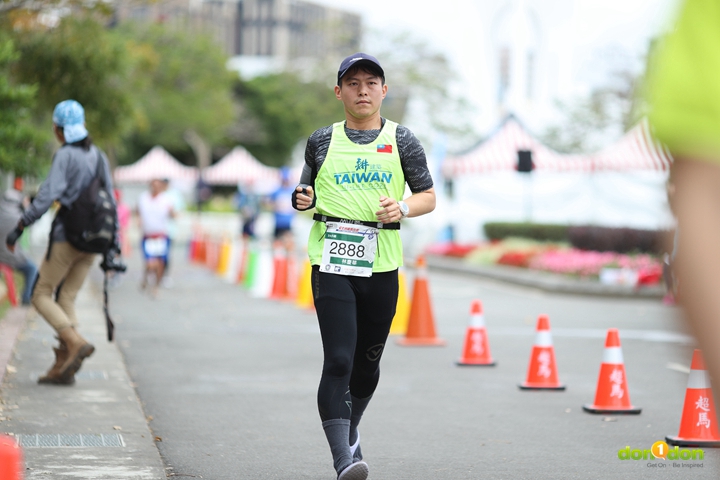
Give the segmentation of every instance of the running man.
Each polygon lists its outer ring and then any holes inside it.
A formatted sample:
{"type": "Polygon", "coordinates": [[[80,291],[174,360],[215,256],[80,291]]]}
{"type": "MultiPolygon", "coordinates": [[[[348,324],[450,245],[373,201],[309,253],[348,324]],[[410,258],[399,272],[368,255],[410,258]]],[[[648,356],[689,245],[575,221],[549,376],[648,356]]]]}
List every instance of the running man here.
{"type": "Polygon", "coordinates": [[[324,350],[324,361],[318,393],[318,408],[339,480],[364,480],[368,474],[368,466],[362,459],[357,426],[378,384],[380,360],[396,308],[398,292],[398,269],[402,264],[403,255],[399,231],[401,219],[423,215],[435,209],[435,194],[423,147],[408,129],[382,117],[379,110],[388,91],[383,70],[376,58],[362,52],[343,59],[338,72],[335,95],[344,105],[345,121],[316,130],[308,140],[300,183],[293,194],[293,205],[300,211],[316,207],[317,211],[308,243],[308,252],[312,266],[312,288],[324,350]],[[403,200],[406,181],[413,195],[403,200]]]}
{"type": "Polygon", "coordinates": [[[720,92],[718,80],[720,76],[720,3],[715,0],[685,0],[681,5],[675,27],[659,44],[657,52],[651,59],[648,75],[648,87],[651,108],[650,119],[656,136],[668,147],[674,158],[671,177],[675,188],[673,204],[682,238],[676,239],[677,255],[674,267],[679,279],[677,297],[679,304],[683,307],[688,324],[700,347],[714,388],[716,407],[720,408],[720,297],[718,293],[720,285],[720,217],[717,212],[720,201],[720,92]]]}
{"type": "Polygon", "coordinates": [[[150,190],[142,193],[138,201],[138,209],[143,237],[141,245],[145,264],[145,268],[141,288],[145,289],[148,285],[149,277],[153,277],[154,281],[151,287],[151,294],[156,297],[159,284],[163,278],[168,260],[170,243],[169,238],[170,219],[175,217],[175,213],[172,200],[166,193],[163,182],[159,179],[153,179],[150,184],[150,190]]]}

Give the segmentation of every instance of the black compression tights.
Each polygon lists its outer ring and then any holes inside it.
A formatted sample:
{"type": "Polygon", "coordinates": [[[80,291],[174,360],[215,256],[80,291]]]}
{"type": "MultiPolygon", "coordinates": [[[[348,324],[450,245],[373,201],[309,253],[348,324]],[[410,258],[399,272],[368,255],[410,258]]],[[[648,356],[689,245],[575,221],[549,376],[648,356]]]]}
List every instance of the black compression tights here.
{"type": "Polygon", "coordinates": [[[321,273],[315,265],[312,272],[312,287],[324,351],[324,363],[318,393],[318,408],[322,420],[350,418],[350,393],[357,398],[366,398],[373,394],[379,379],[379,363],[396,309],[398,290],[398,270],[373,274],[370,278],[321,273]]]}

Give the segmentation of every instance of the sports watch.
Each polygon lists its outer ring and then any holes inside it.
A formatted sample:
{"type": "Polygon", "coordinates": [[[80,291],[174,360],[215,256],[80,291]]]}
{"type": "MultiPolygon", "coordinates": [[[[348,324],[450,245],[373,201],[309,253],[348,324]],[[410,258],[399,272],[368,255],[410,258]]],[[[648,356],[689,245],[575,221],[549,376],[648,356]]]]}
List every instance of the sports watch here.
{"type": "Polygon", "coordinates": [[[398,205],[399,205],[402,218],[407,217],[409,213],[409,206],[403,201],[398,201],[398,205]]]}

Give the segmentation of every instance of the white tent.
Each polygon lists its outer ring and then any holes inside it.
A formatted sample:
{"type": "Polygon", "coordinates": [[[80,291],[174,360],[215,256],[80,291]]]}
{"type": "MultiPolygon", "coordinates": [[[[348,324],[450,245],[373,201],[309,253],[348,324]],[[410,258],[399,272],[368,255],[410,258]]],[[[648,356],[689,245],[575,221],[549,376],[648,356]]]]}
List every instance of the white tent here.
{"type": "Polygon", "coordinates": [[[669,227],[673,221],[667,206],[665,188],[671,157],[650,135],[647,121],[642,121],[614,144],[599,152],[587,155],[567,155],[552,151],[535,138],[511,115],[489,139],[462,155],[448,156],[442,166],[443,176],[453,184],[453,197],[449,223],[453,226],[456,239],[464,242],[475,241],[483,237],[482,225],[489,221],[529,221],[546,223],[583,224],[654,229],[669,227]],[[533,173],[521,173],[516,170],[519,150],[531,150],[534,169],[533,173]]]}
{"type": "Polygon", "coordinates": [[[140,183],[146,183],[154,179],[167,179],[185,182],[195,182],[198,177],[198,170],[194,167],[185,166],[169,154],[165,149],[160,146],[154,146],[147,154],[131,165],[117,167],[114,172],[114,181],[119,184],[140,183]]]}
{"type": "Polygon", "coordinates": [[[281,174],[279,169],[267,166],[260,162],[243,147],[237,146],[215,164],[205,169],[202,175],[204,181],[211,185],[253,186],[257,191],[266,191],[274,189],[280,184],[281,174]]]}

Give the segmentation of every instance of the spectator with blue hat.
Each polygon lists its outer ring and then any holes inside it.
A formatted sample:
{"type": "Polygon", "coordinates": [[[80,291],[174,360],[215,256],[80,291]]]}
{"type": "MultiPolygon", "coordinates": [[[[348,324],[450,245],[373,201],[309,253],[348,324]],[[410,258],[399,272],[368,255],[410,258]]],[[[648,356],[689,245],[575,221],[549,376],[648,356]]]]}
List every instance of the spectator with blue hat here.
{"type": "MultiPolygon", "coordinates": [[[[74,100],[66,100],[57,104],[53,113],[53,131],[61,146],[54,155],[50,171],[32,202],[22,215],[16,229],[6,237],[6,244],[12,252],[24,228],[34,223],[57,201],[61,207],[52,225],[47,253],[42,263],[32,296],[31,302],[36,309],[57,332],[60,345],[55,349],[55,362],[48,372],[38,379],[40,384],[74,384],[76,371],[81,367],[83,360],[94,352],[95,347],[78,333],[78,321],[74,305],[77,294],[83,284],[96,255],[88,251],[82,251],[70,244],[68,238],[69,228],[63,224],[72,220],[74,204],[97,176],[114,208],[113,186],[107,156],[92,142],[85,124],[85,114],[82,105],[74,100]]],[[[119,251],[116,238],[115,250],[119,251]]]]}

